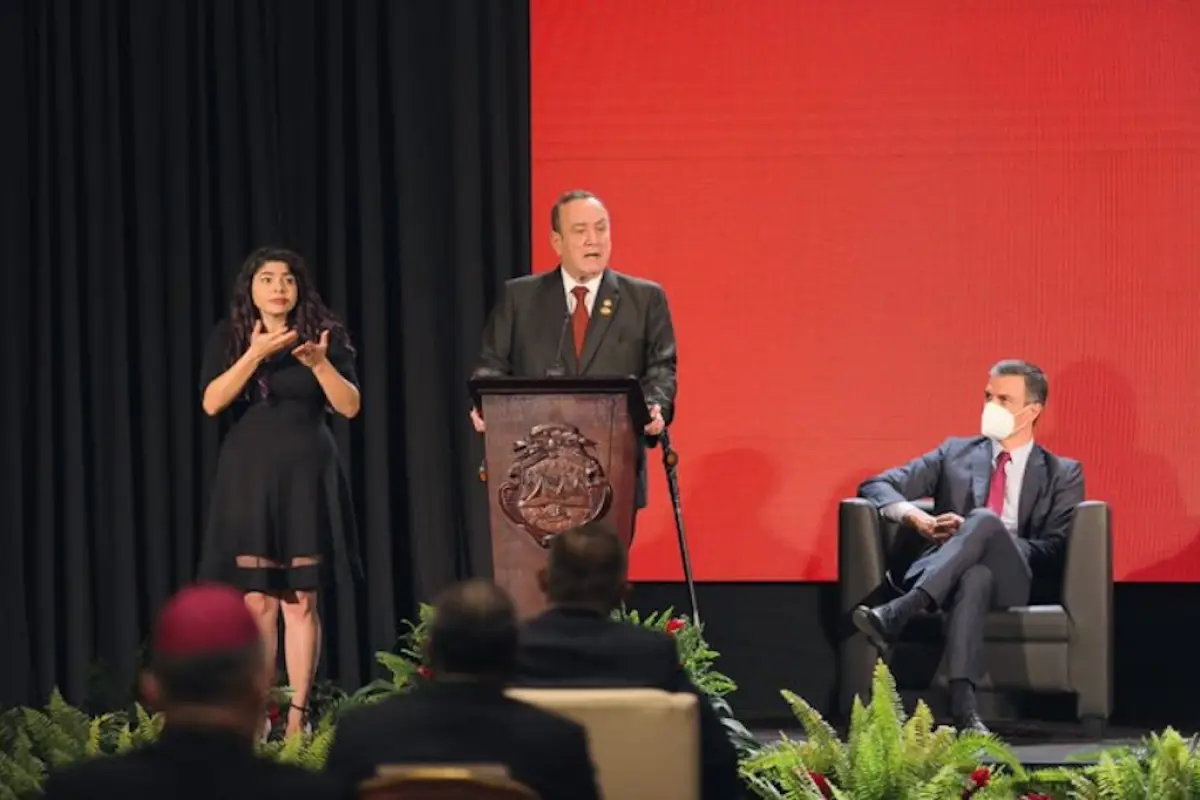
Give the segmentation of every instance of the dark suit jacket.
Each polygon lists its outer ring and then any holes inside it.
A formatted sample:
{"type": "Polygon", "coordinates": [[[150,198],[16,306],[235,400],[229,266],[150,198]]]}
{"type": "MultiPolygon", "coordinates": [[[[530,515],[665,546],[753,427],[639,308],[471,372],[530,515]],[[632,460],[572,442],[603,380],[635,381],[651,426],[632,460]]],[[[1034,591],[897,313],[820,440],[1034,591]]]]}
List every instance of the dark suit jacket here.
{"type": "Polygon", "coordinates": [[[656,688],[671,692],[691,692],[699,695],[702,780],[703,797],[714,800],[739,797],[741,792],[735,750],[707,697],[700,694],[681,666],[677,646],[669,635],[624,622],[616,621],[594,611],[558,608],[549,610],[525,623],[521,631],[516,683],[527,686],[638,687],[656,688]]]}
{"type": "Polygon", "coordinates": [[[204,800],[219,798],[254,800],[348,800],[353,796],[344,784],[328,776],[257,757],[250,742],[233,734],[220,731],[167,727],[158,741],[127,754],[97,758],[50,775],[45,787],[45,797],[49,800],[92,800],[96,798],[124,798],[128,800],[174,798],[204,800]]]}
{"type": "MultiPolygon", "coordinates": [[[[937,449],[865,481],[859,488],[859,495],[881,508],[896,502],[933,499],[935,514],[954,513],[964,516],[974,509],[985,506],[993,468],[993,442],[985,436],[966,438],[949,438],[937,449]]],[[[1075,507],[1085,500],[1083,469],[1078,461],[1056,456],[1035,442],[1027,463],[1021,490],[1018,517],[1018,534],[1031,567],[1036,595],[1060,585],[1066,550],[1066,546],[1075,507]]],[[[898,537],[897,548],[891,555],[889,573],[898,585],[909,567],[929,546],[926,540],[910,536],[898,537]]]]}
{"type": "Polygon", "coordinates": [[[325,769],[351,786],[373,777],[379,764],[506,764],[511,778],[532,788],[544,800],[592,800],[599,796],[585,730],[573,721],[506,697],[500,685],[431,683],[406,694],[348,712],[339,722],[325,769]]]}
{"type": "MultiPolygon", "coordinates": [[[[577,360],[569,327],[563,335],[568,309],[561,268],[542,274],[522,277],[507,282],[501,299],[491,313],[484,330],[479,362],[471,377],[506,375],[534,378],[544,377],[558,367],[568,376],[638,377],[648,405],[660,405],[665,422],[670,423],[675,411],[677,355],[672,323],[664,289],[655,283],[606,269],[598,288],[581,356],[577,360]],[[599,312],[608,302],[613,311],[609,316],[599,312]]],[[[639,449],[639,488],[636,506],[645,506],[645,449],[639,449]]]]}

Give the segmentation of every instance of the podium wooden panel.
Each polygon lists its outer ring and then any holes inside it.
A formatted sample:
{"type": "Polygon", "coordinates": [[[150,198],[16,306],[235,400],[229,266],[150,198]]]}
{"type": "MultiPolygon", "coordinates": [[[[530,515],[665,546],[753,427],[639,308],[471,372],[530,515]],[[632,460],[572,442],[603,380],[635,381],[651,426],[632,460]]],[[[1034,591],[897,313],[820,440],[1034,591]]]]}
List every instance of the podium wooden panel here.
{"type": "Polygon", "coordinates": [[[640,385],[635,378],[570,377],[533,379],[504,377],[473,378],[469,387],[486,423],[485,462],[494,580],[511,594],[522,619],[543,611],[546,603],[537,584],[537,571],[545,564],[547,549],[556,534],[594,520],[609,527],[628,547],[634,524],[638,437],[649,418],[640,385]]]}

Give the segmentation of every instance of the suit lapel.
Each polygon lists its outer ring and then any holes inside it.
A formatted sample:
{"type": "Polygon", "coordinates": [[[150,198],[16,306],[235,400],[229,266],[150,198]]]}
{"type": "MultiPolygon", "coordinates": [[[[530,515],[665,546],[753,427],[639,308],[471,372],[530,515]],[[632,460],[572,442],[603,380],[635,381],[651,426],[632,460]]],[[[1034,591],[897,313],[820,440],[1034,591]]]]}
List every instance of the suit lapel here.
{"type": "Polygon", "coordinates": [[[605,336],[609,330],[618,310],[619,292],[618,282],[611,269],[607,269],[601,281],[592,310],[579,363],[578,374],[585,374],[593,361],[605,336]]]}
{"type": "Polygon", "coordinates": [[[1018,511],[1018,536],[1026,535],[1029,522],[1033,508],[1046,488],[1048,476],[1044,452],[1041,447],[1035,444],[1030,452],[1022,483],[1018,511]]]}
{"type": "Polygon", "coordinates": [[[538,323],[541,334],[537,341],[545,342],[546,364],[551,365],[560,361],[565,375],[577,374],[577,365],[570,325],[567,321],[568,309],[560,267],[547,273],[542,281],[539,301],[536,305],[542,317],[538,323]],[[556,346],[561,350],[557,353],[553,350],[556,346]]]}
{"type": "Polygon", "coordinates": [[[976,448],[973,454],[971,463],[972,491],[975,508],[986,507],[993,465],[992,453],[993,447],[991,440],[984,439],[976,448]]]}

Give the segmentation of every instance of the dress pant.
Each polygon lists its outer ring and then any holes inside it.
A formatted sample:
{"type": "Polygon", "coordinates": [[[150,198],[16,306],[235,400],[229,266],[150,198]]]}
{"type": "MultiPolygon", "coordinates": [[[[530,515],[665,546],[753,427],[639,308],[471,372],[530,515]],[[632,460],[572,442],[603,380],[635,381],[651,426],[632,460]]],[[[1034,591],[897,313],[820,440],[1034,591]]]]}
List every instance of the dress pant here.
{"type": "Polygon", "coordinates": [[[982,662],[983,628],[988,611],[1027,605],[1030,596],[1031,576],[1026,542],[1013,536],[995,513],[987,509],[976,509],[969,514],[958,532],[938,548],[925,554],[912,565],[905,576],[905,588],[923,590],[947,615],[946,631],[947,677],[951,680],[967,680],[977,685],[985,674],[982,662]]]}

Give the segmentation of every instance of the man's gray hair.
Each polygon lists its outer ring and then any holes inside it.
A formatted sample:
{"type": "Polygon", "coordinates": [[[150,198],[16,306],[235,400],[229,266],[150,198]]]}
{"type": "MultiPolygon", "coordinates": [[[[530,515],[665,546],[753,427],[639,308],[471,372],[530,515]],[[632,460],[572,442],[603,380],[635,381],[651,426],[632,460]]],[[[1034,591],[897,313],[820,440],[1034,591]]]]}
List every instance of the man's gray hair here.
{"type": "Polygon", "coordinates": [[[1044,372],[1037,366],[1027,361],[1016,359],[1008,359],[997,362],[990,370],[991,376],[1020,376],[1024,378],[1027,402],[1045,405],[1048,398],[1048,381],[1044,372]]]}
{"type": "Polygon", "coordinates": [[[585,200],[594,199],[603,204],[601,200],[596,195],[589,191],[580,189],[566,191],[557,198],[551,209],[551,226],[553,231],[561,234],[561,210],[564,205],[577,200],[585,200]]]}

